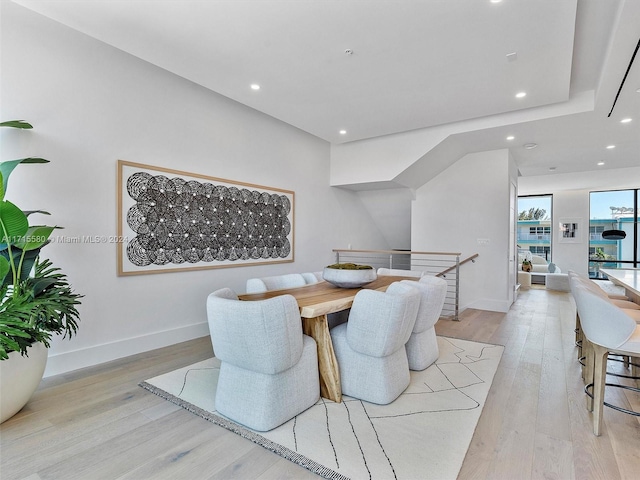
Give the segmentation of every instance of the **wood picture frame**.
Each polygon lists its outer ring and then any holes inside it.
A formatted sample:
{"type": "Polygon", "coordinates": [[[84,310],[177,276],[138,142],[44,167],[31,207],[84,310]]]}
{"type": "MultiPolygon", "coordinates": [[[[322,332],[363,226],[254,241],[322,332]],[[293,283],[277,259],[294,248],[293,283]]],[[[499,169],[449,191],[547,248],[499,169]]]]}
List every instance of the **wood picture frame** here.
{"type": "Polygon", "coordinates": [[[294,262],[294,191],[286,190],[120,160],[117,163],[117,235],[117,272],[119,276],[159,273],[289,262],[294,262]]]}

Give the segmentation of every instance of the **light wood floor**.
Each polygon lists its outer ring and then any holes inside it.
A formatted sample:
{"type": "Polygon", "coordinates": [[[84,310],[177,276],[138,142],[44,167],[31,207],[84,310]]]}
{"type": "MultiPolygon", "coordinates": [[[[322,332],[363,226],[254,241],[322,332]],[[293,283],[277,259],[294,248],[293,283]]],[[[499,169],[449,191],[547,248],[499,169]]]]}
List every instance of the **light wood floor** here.
{"type": "MultiPolygon", "coordinates": [[[[217,478],[263,479],[318,478],[309,472],[242,438],[181,409],[138,387],[140,381],[208,357],[212,354],[208,337],[44,380],[30,403],[18,415],[1,425],[0,478],[4,480],[17,479],[194,479],[217,478]]],[[[459,479],[635,479],[640,477],[640,426],[636,418],[605,408],[604,435],[596,438],[591,432],[591,415],[587,412],[574,341],[575,308],[569,294],[533,288],[522,292],[509,313],[503,314],[468,310],[462,314],[460,322],[441,320],[437,326],[438,334],[505,345],[505,351],[460,474],[459,479]]],[[[610,388],[609,400],[623,405],[631,403],[640,412],[640,397],[610,388]]]]}

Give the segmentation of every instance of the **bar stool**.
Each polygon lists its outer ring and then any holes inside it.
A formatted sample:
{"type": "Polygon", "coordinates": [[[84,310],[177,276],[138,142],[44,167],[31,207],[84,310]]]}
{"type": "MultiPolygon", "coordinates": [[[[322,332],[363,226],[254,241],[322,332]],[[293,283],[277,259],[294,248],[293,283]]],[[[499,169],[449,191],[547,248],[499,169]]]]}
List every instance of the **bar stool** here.
{"type": "Polygon", "coordinates": [[[640,357],[640,326],[621,309],[615,306],[608,298],[604,298],[578,282],[573,282],[572,287],[572,292],[575,299],[580,319],[584,342],[588,343],[586,359],[586,381],[585,392],[588,396],[587,403],[588,410],[593,411],[593,431],[596,436],[601,435],[602,425],[603,406],[640,417],[640,413],[611,404],[604,401],[605,387],[618,387],[640,392],[640,389],[618,384],[606,383],[606,367],[609,354],[614,354],[631,357],[640,357]]]}

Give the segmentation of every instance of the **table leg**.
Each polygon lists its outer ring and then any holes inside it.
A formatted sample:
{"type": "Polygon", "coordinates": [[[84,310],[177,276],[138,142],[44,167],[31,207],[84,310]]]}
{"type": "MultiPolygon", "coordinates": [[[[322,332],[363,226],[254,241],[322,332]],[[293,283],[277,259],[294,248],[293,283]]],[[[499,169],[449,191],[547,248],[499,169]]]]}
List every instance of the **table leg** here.
{"type": "Polygon", "coordinates": [[[313,338],[317,342],[319,372],[320,376],[320,386],[321,396],[339,403],[342,397],[341,390],[340,377],[338,365],[333,348],[328,326],[327,315],[311,318],[302,318],[303,333],[313,338]]]}

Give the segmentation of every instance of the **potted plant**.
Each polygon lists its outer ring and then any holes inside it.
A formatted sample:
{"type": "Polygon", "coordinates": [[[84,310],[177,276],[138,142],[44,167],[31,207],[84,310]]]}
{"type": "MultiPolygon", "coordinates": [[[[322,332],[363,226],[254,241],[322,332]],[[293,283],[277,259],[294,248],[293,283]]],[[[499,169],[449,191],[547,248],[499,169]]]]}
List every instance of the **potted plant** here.
{"type": "MultiPolygon", "coordinates": [[[[34,214],[49,214],[43,211],[24,211],[5,198],[11,172],[20,164],[34,164],[49,163],[46,159],[30,157],[0,163],[0,389],[0,423],[17,413],[28,401],[40,382],[46,365],[47,349],[54,334],[62,334],[69,337],[76,333],[79,319],[77,308],[81,296],[73,291],[65,275],[48,260],[40,258],[40,251],[48,242],[55,227],[44,225],[30,225],[29,218],[34,214]]],[[[23,121],[0,122],[1,127],[31,129],[32,125],[23,121]]]]}
{"type": "Polygon", "coordinates": [[[351,263],[338,263],[324,267],[323,274],[323,279],[336,286],[343,288],[357,288],[367,284],[377,279],[376,271],[370,266],[351,263]]]}

